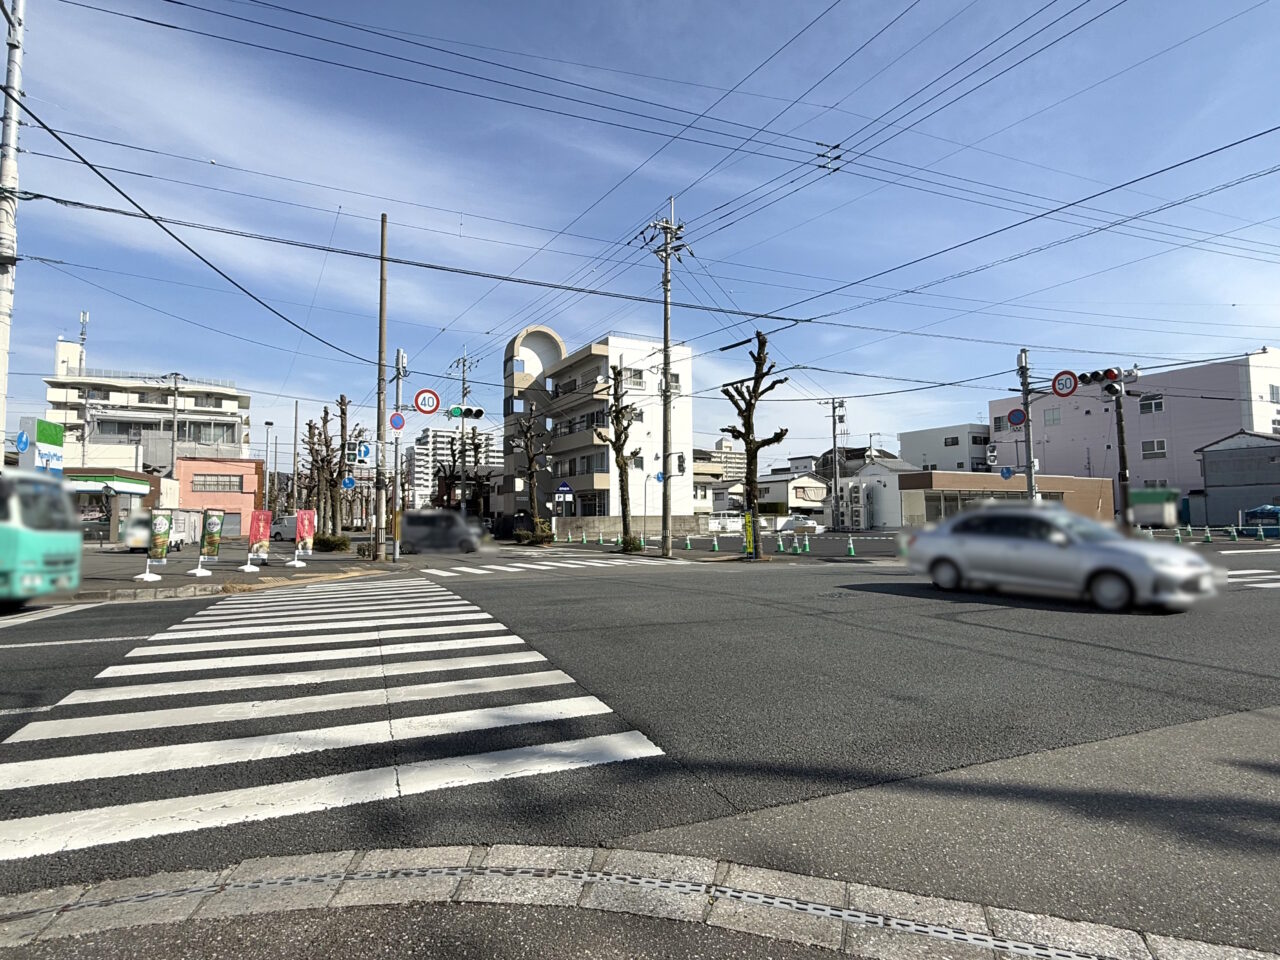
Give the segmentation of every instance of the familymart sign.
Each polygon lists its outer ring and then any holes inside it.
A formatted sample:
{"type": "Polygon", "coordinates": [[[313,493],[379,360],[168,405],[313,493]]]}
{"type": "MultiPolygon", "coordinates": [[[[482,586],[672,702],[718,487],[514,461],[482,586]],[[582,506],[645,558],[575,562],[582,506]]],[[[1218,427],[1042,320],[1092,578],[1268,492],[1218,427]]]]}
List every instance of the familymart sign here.
{"type": "Polygon", "coordinates": [[[14,441],[19,455],[19,468],[44,471],[61,476],[63,472],[64,425],[29,417],[20,419],[20,430],[14,441]]]}

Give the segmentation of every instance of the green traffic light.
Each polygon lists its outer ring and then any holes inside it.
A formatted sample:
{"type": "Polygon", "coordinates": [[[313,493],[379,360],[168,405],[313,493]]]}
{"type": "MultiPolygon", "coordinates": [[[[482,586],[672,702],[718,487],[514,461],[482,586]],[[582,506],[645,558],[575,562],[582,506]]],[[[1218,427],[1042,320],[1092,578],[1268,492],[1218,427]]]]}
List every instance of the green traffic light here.
{"type": "Polygon", "coordinates": [[[449,416],[455,418],[461,418],[463,413],[463,408],[460,406],[454,406],[449,409],[449,416]]]}

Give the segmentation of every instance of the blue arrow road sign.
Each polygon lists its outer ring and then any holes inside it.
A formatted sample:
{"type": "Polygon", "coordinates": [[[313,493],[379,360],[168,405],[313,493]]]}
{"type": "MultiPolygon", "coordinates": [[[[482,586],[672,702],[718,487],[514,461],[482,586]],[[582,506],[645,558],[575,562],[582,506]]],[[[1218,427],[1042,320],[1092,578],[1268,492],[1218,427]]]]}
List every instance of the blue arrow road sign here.
{"type": "Polygon", "coordinates": [[[1014,472],[1012,467],[1006,466],[1000,470],[1000,475],[1003,479],[1007,480],[1012,478],[1014,472]]]}
{"type": "Polygon", "coordinates": [[[344,476],[341,482],[342,489],[351,490],[356,486],[356,482],[353,476],[344,476]]]}
{"type": "Polygon", "coordinates": [[[20,431],[15,438],[15,445],[18,452],[23,454],[27,450],[30,444],[30,439],[28,434],[24,431],[20,431]]]}
{"type": "Polygon", "coordinates": [[[655,476],[656,481],[660,483],[664,482],[665,472],[659,471],[655,476]]]}
{"type": "Polygon", "coordinates": [[[372,448],[370,444],[366,442],[360,443],[359,452],[359,457],[362,459],[367,459],[371,456],[372,448]]]}

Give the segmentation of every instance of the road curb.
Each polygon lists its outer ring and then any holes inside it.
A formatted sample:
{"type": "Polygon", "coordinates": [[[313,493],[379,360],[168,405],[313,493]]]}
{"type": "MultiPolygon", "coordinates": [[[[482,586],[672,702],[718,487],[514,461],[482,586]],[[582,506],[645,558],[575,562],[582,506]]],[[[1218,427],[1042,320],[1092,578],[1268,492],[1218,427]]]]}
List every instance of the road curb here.
{"type": "Polygon", "coordinates": [[[217,596],[344,580],[350,580],[398,572],[396,567],[352,571],[321,572],[280,577],[274,577],[269,574],[257,581],[230,581],[217,584],[185,584],[171,587],[133,588],[81,591],[65,601],[70,603],[136,601],[217,596]]]}
{"type": "Polygon", "coordinates": [[[609,848],[497,845],[351,851],[252,859],[217,870],[195,870],[66,886],[0,897],[0,948],[129,928],[288,911],[431,902],[516,904],[581,908],[708,925],[880,960],[910,960],[930,951],[930,941],[993,951],[997,957],[1021,956],[1051,960],[1275,960],[1275,954],[934,897],[826,878],[800,875],[696,857],[609,848]]]}

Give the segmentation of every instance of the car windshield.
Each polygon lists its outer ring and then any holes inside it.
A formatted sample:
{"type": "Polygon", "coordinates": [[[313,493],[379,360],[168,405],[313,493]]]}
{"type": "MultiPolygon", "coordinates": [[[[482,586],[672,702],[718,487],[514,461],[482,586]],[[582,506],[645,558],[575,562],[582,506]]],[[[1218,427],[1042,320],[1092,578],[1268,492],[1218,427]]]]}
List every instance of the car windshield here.
{"type": "Polygon", "coordinates": [[[1099,542],[1121,540],[1125,538],[1117,529],[1078,515],[1070,514],[1053,518],[1053,523],[1079,540],[1086,542],[1099,542]]]}

